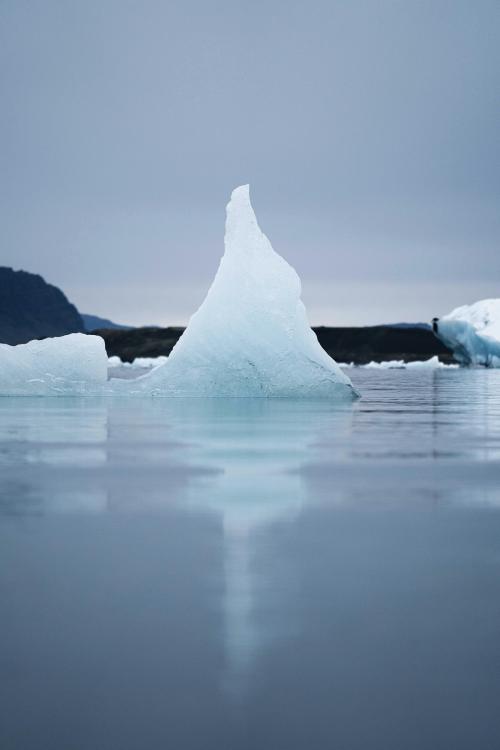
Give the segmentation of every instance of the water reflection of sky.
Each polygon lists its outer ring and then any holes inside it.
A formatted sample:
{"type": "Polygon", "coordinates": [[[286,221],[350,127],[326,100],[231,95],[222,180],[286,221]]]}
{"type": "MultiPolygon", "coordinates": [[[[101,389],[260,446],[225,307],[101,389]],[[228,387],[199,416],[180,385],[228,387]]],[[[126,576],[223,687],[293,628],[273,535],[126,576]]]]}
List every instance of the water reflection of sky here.
{"type": "Polygon", "coordinates": [[[334,739],[344,747],[408,748],[462,746],[479,732],[488,740],[488,726],[498,729],[489,694],[500,686],[498,674],[485,666],[499,651],[493,634],[500,624],[497,588],[500,485],[500,373],[491,371],[383,372],[353,371],[364,397],[357,405],[340,407],[320,401],[212,400],[0,399],[0,488],[1,582],[10,615],[4,626],[0,657],[6,669],[7,740],[24,748],[38,747],[17,707],[21,694],[40,737],[84,737],[71,747],[152,747],[175,738],[174,747],[215,747],[232,739],[240,747],[302,748],[334,739]],[[140,744],[141,729],[152,732],[153,744],[140,744]],[[65,717],[49,719],[61,699],[65,717]],[[441,704],[445,726],[439,724],[434,701],[441,704]],[[404,730],[415,723],[422,727],[410,738],[404,730]],[[474,618],[478,618],[480,644],[475,644],[474,618]],[[52,687],[36,697],[48,679],[52,687]],[[189,721],[195,715],[201,736],[189,721]],[[241,735],[245,724],[254,739],[241,735]]]}

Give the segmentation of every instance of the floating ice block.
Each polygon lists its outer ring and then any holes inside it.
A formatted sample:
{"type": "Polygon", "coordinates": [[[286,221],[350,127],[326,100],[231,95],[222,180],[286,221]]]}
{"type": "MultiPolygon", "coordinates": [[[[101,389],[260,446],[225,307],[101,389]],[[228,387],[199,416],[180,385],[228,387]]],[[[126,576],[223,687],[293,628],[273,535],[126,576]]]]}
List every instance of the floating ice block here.
{"type": "Polygon", "coordinates": [[[471,305],[461,306],[442,318],[433,320],[433,330],[437,337],[448,347],[452,350],[456,360],[464,365],[495,367],[500,367],[500,299],[487,299],[471,305]]]}
{"type": "Polygon", "coordinates": [[[80,394],[102,390],[107,380],[107,357],[103,339],[97,336],[76,333],[60,337],[41,340],[34,340],[26,344],[14,346],[0,343],[0,396],[11,395],[43,395],[80,394]]]}
{"type": "Polygon", "coordinates": [[[250,202],[248,184],[234,189],[227,208],[225,250],[214,280],[202,305],[192,317],[186,330],[173,349],[165,364],[132,383],[116,383],[117,389],[131,388],[137,392],[142,390],[164,396],[232,396],[354,398],[356,394],[348,377],[322,348],[308,322],[305,308],[301,300],[301,285],[297,273],[272,247],[268,239],[260,229],[250,202]]]}

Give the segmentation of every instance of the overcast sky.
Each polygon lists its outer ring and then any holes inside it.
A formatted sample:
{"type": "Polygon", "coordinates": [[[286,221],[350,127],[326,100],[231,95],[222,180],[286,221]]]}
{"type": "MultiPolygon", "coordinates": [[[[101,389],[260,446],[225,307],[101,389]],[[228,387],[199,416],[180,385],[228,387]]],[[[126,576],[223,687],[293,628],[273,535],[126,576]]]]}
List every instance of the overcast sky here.
{"type": "Polygon", "coordinates": [[[253,203],[261,226],[277,251],[293,264],[303,280],[303,294],[312,323],[357,324],[428,319],[461,304],[500,294],[499,148],[500,8],[499,0],[348,0],[142,1],[112,0],[0,0],[0,264],[36,272],[61,287],[80,310],[131,323],[183,324],[203,299],[223,249],[224,211],[231,189],[250,182],[253,203]]]}

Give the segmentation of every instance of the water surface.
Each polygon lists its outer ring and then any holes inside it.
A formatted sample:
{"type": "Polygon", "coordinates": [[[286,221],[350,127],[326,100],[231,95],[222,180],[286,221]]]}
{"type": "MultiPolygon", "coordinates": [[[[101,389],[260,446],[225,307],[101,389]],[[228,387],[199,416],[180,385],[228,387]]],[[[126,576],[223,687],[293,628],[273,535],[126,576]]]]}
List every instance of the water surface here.
{"type": "Polygon", "coordinates": [[[354,405],[338,407],[327,402],[250,399],[0,399],[0,747],[4,750],[223,750],[334,748],[341,750],[486,750],[500,745],[500,371],[353,371],[349,372],[364,398],[354,405]]]}

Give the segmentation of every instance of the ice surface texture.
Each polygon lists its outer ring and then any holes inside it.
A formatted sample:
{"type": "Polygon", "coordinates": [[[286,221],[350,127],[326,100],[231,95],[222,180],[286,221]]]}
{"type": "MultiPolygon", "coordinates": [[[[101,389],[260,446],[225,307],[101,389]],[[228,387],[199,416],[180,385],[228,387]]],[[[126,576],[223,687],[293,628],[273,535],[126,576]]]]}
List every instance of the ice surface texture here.
{"type": "Polygon", "coordinates": [[[192,317],[186,330],[173,349],[166,363],[131,383],[117,382],[115,387],[120,390],[126,387],[166,396],[317,397],[353,398],[356,394],[349,379],[321,347],[308,322],[305,308],[300,298],[301,288],[299,277],[293,268],[274,251],[269,241],[259,228],[249,197],[249,188],[246,184],[234,190],[227,208],[225,250],[216,276],[202,305],[192,317]]]}
{"type": "Polygon", "coordinates": [[[79,394],[100,391],[105,384],[107,377],[107,358],[103,338],[77,333],[59,337],[32,341],[27,344],[12,346],[0,343],[0,396],[11,395],[52,395],[79,394]]]}
{"type": "Polygon", "coordinates": [[[473,305],[459,307],[439,320],[435,319],[433,326],[435,334],[451,349],[457,361],[464,365],[480,365],[490,367],[500,367],[500,299],[481,300],[473,305]]]}

